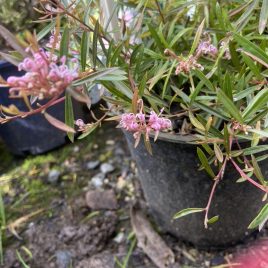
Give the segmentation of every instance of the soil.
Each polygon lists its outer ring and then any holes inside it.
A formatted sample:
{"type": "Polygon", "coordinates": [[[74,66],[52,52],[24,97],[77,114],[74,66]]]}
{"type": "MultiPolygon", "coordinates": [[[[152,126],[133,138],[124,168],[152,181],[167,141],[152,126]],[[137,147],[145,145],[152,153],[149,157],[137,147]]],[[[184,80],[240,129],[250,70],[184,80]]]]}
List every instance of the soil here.
{"type": "MultiPolygon", "coordinates": [[[[138,181],[137,170],[130,156],[121,131],[110,125],[100,129],[93,135],[83,140],[65,146],[52,152],[39,156],[30,156],[24,159],[12,157],[1,144],[0,162],[4,163],[0,166],[0,184],[3,196],[7,226],[3,240],[4,263],[1,267],[9,268],[14,267],[46,268],[50,267],[69,268],[73,267],[82,268],[157,268],[154,264],[137,245],[133,243],[133,234],[130,219],[130,207],[138,201],[144,204],[141,190],[138,181]],[[131,245],[135,246],[131,252],[131,245]]],[[[266,237],[266,230],[260,234],[253,236],[247,241],[227,250],[215,252],[201,251],[166,234],[161,234],[163,239],[174,253],[176,262],[173,267],[191,268],[216,267],[232,261],[232,256],[247,249],[257,237],[266,237]]]]}

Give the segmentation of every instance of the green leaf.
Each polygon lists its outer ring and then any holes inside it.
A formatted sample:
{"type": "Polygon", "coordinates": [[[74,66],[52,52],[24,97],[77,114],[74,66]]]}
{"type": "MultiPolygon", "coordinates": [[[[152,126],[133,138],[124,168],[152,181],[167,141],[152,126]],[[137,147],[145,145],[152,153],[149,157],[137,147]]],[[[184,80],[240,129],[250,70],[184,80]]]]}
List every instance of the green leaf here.
{"type": "Polygon", "coordinates": [[[231,80],[230,75],[227,71],[224,78],[223,87],[223,89],[226,95],[232,102],[233,100],[233,96],[232,91],[233,89],[231,80]]]}
{"type": "Polygon", "coordinates": [[[211,218],[207,221],[208,224],[212,224],[218,221],[219,217],[218,215],[216,216],[215,216],[211,218]]]}
{"type": "Polygon", "coordinates": [[[97,21],[95,25],[93,36],[92,52],[92,57],[93,65],[94,69],[96,67],[97,57],[97,45],[98,41],[99,29],[99,22],[97,21]]]}
{"type": "MultiPolygon", "coordinates": [[[[70,94],[66,93],[65,96],[65,124],[73,129],[74,129],[74,115],[72,101],[70,94]]],[[[72,132],[67,132],[67,135],[71,142],[74,142],[74,133],[72,132]]]]}
{"type": "Polygon", "coordinates": [[[263,106],[267,104],[268,100],[268,90],[266,89],[264,89],[258,92],[258,93],[251,101],[243,112],[243,118],[246,119],[255,112],[260,110],[263,106]]]}
{"type": "Polygon", "coordinates": [[[195,104],[196,106],[210,114],[227,121],[229,120],[229,118],[221,113],[219,111],[212,108],[200,102],[197,102],[196,100],[195,104]]]}
{"type": "Polygon", "coordinates": [[[266,220],[267,222],[268,216],[268,204],[265,204],[264,206],[258,214],[254,219],[249,225],[248,227],[249,229],[253,229],[264,223],[266,220]]]}
{"type": "Polygon", "coordinates": [[[253,0],[251,4],[248,7],[242,14],[240,18],[237,20],[236,24],[237,30],[238,32],[242,30],[247,24],[251,17],[251,16],[256,8],[257,8],[259,1],[260,0],[253,0]]]}
{"type": "Polygon", "coordinates": [[[156,44],[159,48],[160,50],[164,51],[165,47],[162,43],[160,37],[158,35],[156,29],[155,31],[155,27],[154,27],[150,24],[147,25],[153,39],[156,43],[156,44]]]}
{"type": "Polygon", "coordinates": [[[214,144],[214,149],[215,155],[219,162],[222,163],[223,161],[223,154],[219,146],[215,143],[214,144]]]}
{"type": "Polygon", "coordinates": [[[117,79],[124,80],[126,79],[125,74],[125,72],[116,67],[112,68],[99,69],[98,71],[93,72],[82,78],[74,81],[72,85],[75,86],[77,86],[82,85],[86,83],[90,83],[102,80],[108,80],[113,81],[113,79],[117,80],[119,80],[117,79]]]}
{"type": "Polygon", "coordinates": [[[87,59],[87,57],[89,49],[89,33],[87,32],[83,32],[81,40],[81,67],[82,71],[85,71],[87,59]]]}
{"type": "Polygon", "coordinates": [[[85,132],[78,137],[78,139],[82,139],[86,137],[92,133],[98,126],[98,124],[93,124],[91,128],[90,128],[85,132]]]}
{"type": "Polygon", "coordinates": [[[186,208],[188,209],[184,209],[176,213],[173,217],[173,219],[178,219],[185,216],[190,214],[197,213],[205,211],[205,208],[186,208]]]}
{"type": "Polygon", "coordinates": [[[176,66],[177,62],[178,61],[174,60],[170,68],[165,80],[164,87],[163,85],[162,97],[164,100],[166,91],[169,81],[170,83],[170,78],[174,68],[176,66]]]}
{"type": "Polygon", "coordinates": [[[197,120],[199,119],[195,118],[193,114],[189,111],[189,118],[192,125],[198,129],[202,131],[205,131],[205,128],[203,124],[199,121],[197,120]]]}
{"type": "Polygon", "coordinates": [[[37,37],[37,41],[40,41],[42,39],[55,28],[56,22],[55,20],[52,20],[50,23],[43,28],[42,29],[39,33],[38,31],[37,37]]]}
{"type": "Polygon", "coordinates": [[[268,56],[260,47],[255,44],[251,42],[246,38],[240,35],[234,33],[234,39],[243,47],[245,51],[250,53],[256,57],[260,59],[267,64],[268,64],[268,56]]]}
{"type": "Polygon", "coordinates": [[[169,48],[171,48],[177,43],[179,39],[185,35],[185,34],[191,30],[193,29],[191,28],[185,28],[183,29],[174,36],[171,41],[169,45],[169,48]]]}
{"type": "Polygon", "coordinates": [[[210,176],[214,179],[215,177],[215,175],[209,164],[208,160],[203,151],[199,148],[197,148],[197,153],[201,163],[204,168],[210,176]]]}
{"type": "Polygon", "coordinates": [[[69,29],[67,25],[64,29],[62,36],[62,38],[60,44],[60,57],[65,56],[66,56],[66,60],[67,60],[69,47],[69,29]]]}
{"type": "Polygon", "coordinates": [[[243,119],[240,113],[240,112],[233,102],[229,98],[223,91],[219,89],[218,92],[218,97],[221,102],[226,109],[226,113],[227,112],[234,118],[238,121],[238,122],[243,123],[243,119]]]}
{"type": "Polygon", "coordinates": [[[263,130],[251,129],[247,129],[248,132],[250,132],[258,134],[263,137],[267,137],[268,139],[268,131],[263,130]]]}
{"type": "Polygon", "coordinates": [[[195,52],[195,48],[196,49],[198,45],[203,31],[205,20],[204,18],[203,20],[199,26],[196,32],[196,33],[191,49],[189,53],[189,55],[191,55],[195,52]]]}
{"type": "Polygon", "coordinates": [[[259,22],[259,33],[261,34],[263,33],[265,28],[267,24],[268,14],[268,0],[263,0],[262,6],[261,9],[260,17],[259,22]]]}
{"type": "Polygon", "coordinates": [[[197,86],[193,92],[190,97],[191,98],[191,102],[190,103],[192,104],[196,98],[203,86],[204,85],[209,89],[214,92],[215,90],[214,86],[213,85],[207,77],[200,71],[196,69],[197,70],[193,70],[194,73],[200,80],[199,84],[197,86]]]}

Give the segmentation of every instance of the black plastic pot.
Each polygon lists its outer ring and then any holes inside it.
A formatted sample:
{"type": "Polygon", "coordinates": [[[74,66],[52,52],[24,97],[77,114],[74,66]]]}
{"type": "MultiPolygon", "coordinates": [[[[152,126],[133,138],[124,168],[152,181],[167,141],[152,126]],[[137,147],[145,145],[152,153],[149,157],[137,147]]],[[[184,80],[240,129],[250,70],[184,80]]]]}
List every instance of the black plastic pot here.
{"type": "MultiPolygon", "coordinates": [[[[199,161],[196,151],[196,145],[187,143],[188,137],[177,137],[173,140],[172,135],[165,135],[154,143],[152,140],[153,157],[148,153],[142,141],[136,149],[133,147],[134,141],[132,134],[124,133],[126,137],[132,156],[136,162],[144,194],[152,215],[161,229],[174,235],[178,238],[191,243],[200,248],[209,249],[213,248],[216,249],[224,248],[240,241],[249,235],[248,225],[256,216],[262,206],[262,192],[247,182],[239,183],[235,182],[240,176],[230,163],[227,167],[223,180],[218,184],[209,213],[210,217],[219,215],[219,220],[207,229],[204,228],[204,213],[197,213],[186,216],[177,220],[172,220],[175,213],[186,208],[201,208],[206,206],[213,182],[211,178],[207,175],[205,171],[198,171],[199,161]]],[[[265,177],[268,175],[268,171],[267,167],[268,161],[261,161],[260,166],[264,168],[265,177]]]]}
{"type": "MultiPolygon", "coordinates": [[[[34,155],[46,152],[62,145],[66,143],[67,139],[66,133],[54,127],[40,114],[38,114],[22,119],[18,119],[2,125],[0,125],[0,136],[10,150],[13,154],[23,156],[28,154],[32,154],[34,155]]],[[[8,88],[0,88],[0,104],[7,106],[13,104],[22,110],[27,110],[23,101],[19,99],[10,99],[9,97],[8,88]]],[[[23,72],[19,72],[16,66],[4,61],[0,61],[0,75],[5,79],[10,76],[18,76],[23,75],[23,72]]],[[[64,102],[56,105],[48,109],[48,113],[60,120],[64,121],[64,102]]],[[[86,115],[84,108],[81,104],[74,102],[75,117],[85,119],[86,115]]]]}

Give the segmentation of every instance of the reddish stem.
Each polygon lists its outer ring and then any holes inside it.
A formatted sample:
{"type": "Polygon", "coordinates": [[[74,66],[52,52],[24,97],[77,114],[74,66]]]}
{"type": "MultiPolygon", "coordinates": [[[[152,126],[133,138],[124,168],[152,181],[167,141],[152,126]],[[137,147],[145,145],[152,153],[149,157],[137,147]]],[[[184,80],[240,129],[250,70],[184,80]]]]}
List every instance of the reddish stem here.
{"type": "Polygon", "coordinates": [[[217,185],[222,178],[223,176],[227,161],[227,158],[225,158],[221,168],[219,172],[215,178],[215,180],[212,188],[210,194],[209,199],[207,205],[205,209],[205,217],[204,222],[205,228],[208,228],[207,221],[208,223],[208,215],[211,204],[215,191],[217,185]]]}
{"type": "Polygon", "coordinates": [[[232,163],[238,172],[240,173],[241,177],[242,177],[258,188],[267,193],[268,193],[268,190],[262,185],[258,183],[252,179],[247,175],[244,172],[235,162],[232,158],[230,159],[232,163]]]}
{"type": "Polygon", "coordinates": [[[36,109],[27,112],[23,112],[15,116],[10,117],[6,118],[4,118],[1,122],[1,118],[0,117],[0,122],[3,123],[5,123],[9,121],[13,120],[17,118],[22,118],[35,114],[42,112],[48,108],[61,102],[65,100],[65,97],[60,97],[62,98],[57,99],[58,96],[57,96],[53,98],[45,104],[36,109]]]}

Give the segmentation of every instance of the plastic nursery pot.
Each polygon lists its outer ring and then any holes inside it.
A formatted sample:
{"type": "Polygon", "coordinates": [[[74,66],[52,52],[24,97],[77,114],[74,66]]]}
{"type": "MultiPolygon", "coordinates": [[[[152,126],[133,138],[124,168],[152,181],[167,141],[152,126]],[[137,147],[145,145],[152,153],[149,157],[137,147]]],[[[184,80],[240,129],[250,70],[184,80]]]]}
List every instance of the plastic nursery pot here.
{"type": "MultiPolygon", "coordinates": [[[[49,124],[42,114],[37,114],[23,119],[19,119],[0,125],[0,136],[10,150],[13,154],[23,156],[28,154],[32,154],[34,155],[43,153],[65,144],[68,139],[65,133],[49,124]]],[[[8,88],[0,88],[0,105],[8,106],[12,104],[16,105],[20,110],[27,110],[23,101],[19,99],[10,99],[9,97],[8,88]]],[[[23,75],[23,72],[19,72],[16,66],[4,61],[0,61],[0,75],[5,79],[10,76],[18,76],[23,75]]],[[[48,109],[48,113],[60,120],[64,121],[64,101],[48,109]]],[[[83,106],[75,102],[73,102],[75,114],[75,118],[81,118],[85,120],[86,115],[83,106]]]]}
{"type": "MultiPolygon", "coordinates": [[[[208,229],[204,229],[204,213],[195,213],[176,220],[172,220],[175,213],[186,208],[199,208],[206,207],[213,182],[213,180],[203,171],[198,170],[200,163],[196,152],[197,150],[196,145],[187,143],[190,137],[165,134],[160,136],[156,143],[151,141],[153,156],[148,153],[142,141],[135,150],[134,145],[134,140],[132,134],[124,132],[126,138],[133,158],[136,162],[143,191],[150,210],[151,214],[162,231],[170,233],[182,240],[191,243],[197,247],[204,249],[218,249],[225,248],[243,240],[251,231],[247,229],[248,225],[256,216],[263,204],[262,203],[263,192],[247,182],[239,183],[235,183],[240,176],[230,163],[227,165],[224,177],[217,186],[209,212],[209,218],[219,215],[219,220],[213,224],[209,225],[208,229]]],[[[268,160],[260,162],[266,177],[268,174],[268,160]]]]}

